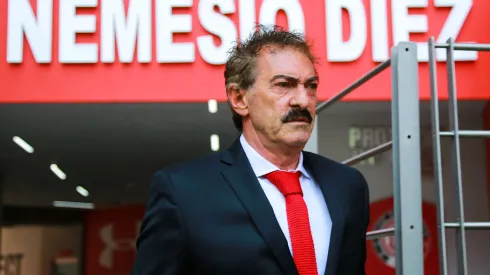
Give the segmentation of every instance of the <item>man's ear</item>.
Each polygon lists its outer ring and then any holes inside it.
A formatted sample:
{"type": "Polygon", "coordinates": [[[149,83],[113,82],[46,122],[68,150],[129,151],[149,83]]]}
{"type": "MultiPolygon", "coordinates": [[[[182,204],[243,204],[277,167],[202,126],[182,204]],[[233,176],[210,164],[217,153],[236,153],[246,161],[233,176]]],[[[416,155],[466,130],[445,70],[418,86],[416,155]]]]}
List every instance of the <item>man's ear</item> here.
{"type": "Polygon", "coordinates": [[[239,88],[238,84],[234,83],[230,83],[227,87],[227,95],[228,101],[233,110],[241,116],[246,116],[248,113],[248,104],[246,96],[246,90],[242,89],[239,88]]]}

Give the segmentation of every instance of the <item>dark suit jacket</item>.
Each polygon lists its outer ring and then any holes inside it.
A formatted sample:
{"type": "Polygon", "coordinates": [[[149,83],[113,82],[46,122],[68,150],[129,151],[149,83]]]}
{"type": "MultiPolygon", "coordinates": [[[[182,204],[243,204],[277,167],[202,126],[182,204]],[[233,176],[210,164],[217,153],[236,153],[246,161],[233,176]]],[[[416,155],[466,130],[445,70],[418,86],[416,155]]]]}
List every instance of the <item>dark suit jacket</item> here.
{"type": "MultiPolygon", "coordinates": [[[[298,274],[286,240],[282,232],[267,198],[253,172],[238,139],[229,150],[217,153],[189,162],[158,171],[152,179],[146,212],[142,223],[140,235],[137,241],[137,253],[131,275],[223,274],[230,275],[274,275],[278,274],[293,275],[298,274]]],[[[366,254],[366,232],[369,219],[369,197],[367,184],[360,172],[350,167],[309,152],[304,152],[304,165],[320,186],[327,204],[333,224],[326,270],[326,275],[358,275],[365,274],[364,269],[366,254]]]]}

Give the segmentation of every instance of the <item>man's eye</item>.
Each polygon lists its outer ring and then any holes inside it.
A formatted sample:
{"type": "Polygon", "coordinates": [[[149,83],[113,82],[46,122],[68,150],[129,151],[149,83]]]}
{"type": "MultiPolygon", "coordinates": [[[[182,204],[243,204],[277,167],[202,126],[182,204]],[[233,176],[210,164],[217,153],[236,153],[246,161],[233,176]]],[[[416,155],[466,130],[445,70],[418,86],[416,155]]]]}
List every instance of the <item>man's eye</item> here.
{"type": "Polygon", "coordinates": [[[318,85],[317,83],[312,83],[308,85],[310,86],[309,87],[312,89],[317,89],[318,85]]]}
{"type": "Polygon", "coordinates": [[[280,82],[276,84],[278,86],[284,88],[286,88],[290,86],[288,82],[280,82]]]}

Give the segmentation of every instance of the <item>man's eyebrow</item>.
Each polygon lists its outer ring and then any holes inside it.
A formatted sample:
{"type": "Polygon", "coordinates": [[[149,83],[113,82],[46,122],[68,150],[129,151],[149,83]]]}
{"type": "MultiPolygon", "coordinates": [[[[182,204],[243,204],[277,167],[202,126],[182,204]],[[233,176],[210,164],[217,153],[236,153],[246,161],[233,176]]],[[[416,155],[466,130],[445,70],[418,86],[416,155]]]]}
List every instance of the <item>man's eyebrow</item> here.
{"type": "Polygon", "coordinates": [[[319,81],[319,76],[311,76],[313,77],[308,78],[306,82],[306,83],[310,82],[319,81]]]}
{"type": "MultiPolygon", "coordinates": [[[[271,78],[270,82],[272,82],[278,79],[282,79],[281,78],[285,79],[289,81],[299,82],[299,79],[291,76],[280,74],[279,75],[275,75],[275,76],[271,78]]],[[[312,76],[306,80],[307,84],[309,82],[318,81],[319,79],[319,77],[317,76],[312,76]]]]}
{"type": "Polygon", "coordinates": [[[282,79],[281,78],[285,79],[289,81],[292,81],[299,82],[299,79],[291,76],[280,74],[279,75],[275,75],[275,76],[271,78],[270,82],[272,82],[278,79],[282,79]]]}

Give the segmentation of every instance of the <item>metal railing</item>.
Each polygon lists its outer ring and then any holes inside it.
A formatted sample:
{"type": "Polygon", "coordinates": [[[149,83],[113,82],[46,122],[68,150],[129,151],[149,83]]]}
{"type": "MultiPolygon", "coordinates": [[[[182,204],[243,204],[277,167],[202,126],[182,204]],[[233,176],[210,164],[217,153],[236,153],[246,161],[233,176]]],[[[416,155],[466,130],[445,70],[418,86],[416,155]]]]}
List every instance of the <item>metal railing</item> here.
{"type": "Polygon", "coordinates": [[[347,160],[343,161],[344,164],[352,165],[378,154],[391,150],[393,151],[393,176],[395,227],[391,228],[367,232],[367,239],[375,239],[386,236],[395,236],[396,250],[396,274],[408,274],[423,275],[423,250],[421,176],[420,142],[419,107],[418,74],[417,49],[415,42],[402,42],[391,49],[391,58],[377,66],[327,101],[318,105],[316,110],[318,114],[370,80],[386,69],[391,67],[392,77],[392,140],[347,160]]]}
{"type": "MultiPolygon", "coordinates": [[[[395,235],[396,251],[396,274],[420,275],[424,273],[423,256],[422,212],[420,140],[418,74],[417,48],[414,42],[403,42],[392,48],[390,59],[380,64],[327,101],[318,105],[316,110],[318,114],[367,82],[389,67],[392,67],[392,140],[344,161],[343,164],[352,165],[389,150],[393,150],[393,178],[395,213],[395,227],[367,232],[366,238],[370,240],[395,235]]],[[[436,44],[433,36],[429,40],[429,59],[431,115],[433,144],[434,176],[437,191],[436,195],[440,273],[444,275],[448,275],[445,229],[455,229],[457,237],[458,274],[468,275],[465,230],[490,230],[490,222],[465,222],[459,138],[490,138],[490,131],[472,130],[463,130],[459,129],[454,54],[454,50],[467,51],[490,51],[490,44],[455,43],[451,37],[446,43],[436,44]],[[457,197],[457,222],[446,222],[444,218],[444,205],[441,154],[441,137],[448,137],[452,139],[452,163],[453,181],[457,197]],[[439,100],[437,87],[436,48],[446,49],[446,62],[448,89],[450,131],[440,131],[439,116],[439,100]]]]}
{"type": "Polygon", "coordinates": [[[444,275],[448,274],[445,229],[456,229],[457,247],[456,247],[458,263],[458,275],[468,275],[465,230],[486,230],[490,229],[490,222],[465,222],[464,210],[460,148],[459,138],[490,138],[490,131],[485,131],[459,130],[458,113],[454,56],[454,50],[467,51],[490,51],[490,44],[473,44],[455,43],[451,37],[445,44],[436,44],[433,36],[429,39],[429,60],[431,97],[431,115],[432,127],[434,170],[434,177],[436,185],[437,197],[437,205],[438,243],[440,267],[440,273],[444,275]],[[457,222],[445,222],[444,213],[443,181],[442,176],[441,151],[441,137],[449,137],[452,141],[452,164],[451,169],[457,200],[456,202],[457,222]],[[436,48],[446,49],[446,63],[449,111],[449,117],[450,131],[446,132],[440,131],[439,116],[439,102],[437,82],[436,61],[436,48]]]}

